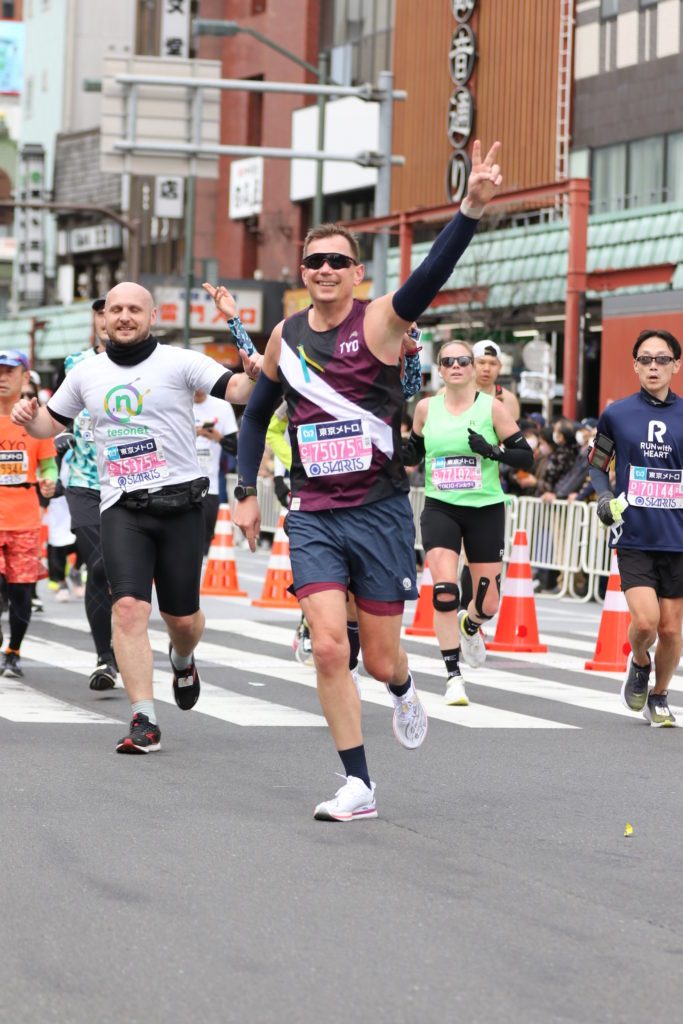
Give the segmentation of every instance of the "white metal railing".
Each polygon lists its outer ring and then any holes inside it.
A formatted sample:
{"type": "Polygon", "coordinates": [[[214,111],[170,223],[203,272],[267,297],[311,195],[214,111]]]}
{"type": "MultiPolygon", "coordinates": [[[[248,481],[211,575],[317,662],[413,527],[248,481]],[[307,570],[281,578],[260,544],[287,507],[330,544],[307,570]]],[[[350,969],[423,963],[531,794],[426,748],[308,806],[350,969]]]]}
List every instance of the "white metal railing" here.
{"type": "MultiPolygon", "coordinates": [[[[555,571],[561,573],[557,597],[569,597],[583,602],[598,597],[601,578],[609,576],[610,556],[608,533],[600,524],[593,503],[560,501],[544,502],[540,498],[514,497],[507,497],[504,563],[509,560],[515,530],[522,529],[526,531],[529,543],[531,565],[533,569],[555,571]],[[584,585],[579,593],[576,581],[584,576],[584,585]]],[[[263,534],[274,533],[282,507],[275,495],[271,477],[257,479],[258,496],[261,510],[261,530],[263,534]]],[[[409,496],[416,532],[416,548],[421,548],[420,516],[424,505],[424,488],[411,488],[409,496]]],[[[233,473],[226,478],[230,505],[234,506],[232,492],[238,478],[233,473]]]]}

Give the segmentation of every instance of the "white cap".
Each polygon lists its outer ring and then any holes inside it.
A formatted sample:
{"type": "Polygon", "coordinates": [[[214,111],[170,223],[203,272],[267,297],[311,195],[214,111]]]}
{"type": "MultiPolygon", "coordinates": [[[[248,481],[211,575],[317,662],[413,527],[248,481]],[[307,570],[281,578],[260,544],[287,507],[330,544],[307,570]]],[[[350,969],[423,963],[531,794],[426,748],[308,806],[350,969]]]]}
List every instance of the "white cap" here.
{"type": "Polygon", "coordinates": [[[478,341],[474,344],[472,351],[474,358],[478,358],[486,356],[493,356],[499,360],[501,357],[501,350],[498,344],[491,340],[486,339],[478,341]]]}

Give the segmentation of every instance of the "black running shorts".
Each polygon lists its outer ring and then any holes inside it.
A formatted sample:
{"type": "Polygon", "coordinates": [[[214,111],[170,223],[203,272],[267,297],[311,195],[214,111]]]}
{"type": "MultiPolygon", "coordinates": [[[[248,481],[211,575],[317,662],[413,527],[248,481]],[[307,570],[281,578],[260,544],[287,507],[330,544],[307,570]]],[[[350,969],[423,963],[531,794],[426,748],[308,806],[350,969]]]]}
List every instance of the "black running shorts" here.
{"type": "Polygon", "coordinates": [[[648,587],[654,589],[658,597],[673,599],[683,597],[683,552],[659,551],[643,551],[627,548],[617,548],[617,555],[622,591],[637,587],[648,587]]]}
{"type": "Polygon", "coordinates": [[[198,506],[174,515],[160,516],[115,505],[103,511],[101,518],[102,544],[105,566],[113,601],[125,596],[131,596],[151,603],[152,585],[154,581],[160,610],[171,616],[190,616],[199,609],[199,593],[201,576],[204,530],[202,509],[198,506]]]}
{"type": "Polygon", "coordinates": [[[434,548],[444,548],[460,554],[463,543],[469,564],[493,563],[502,561],[503,556],[505,529],[505,503],[501,502],[481,507],[457,506],[427,496],[421,517],[421,529],[422,543],[425,553],[434,548]]]}

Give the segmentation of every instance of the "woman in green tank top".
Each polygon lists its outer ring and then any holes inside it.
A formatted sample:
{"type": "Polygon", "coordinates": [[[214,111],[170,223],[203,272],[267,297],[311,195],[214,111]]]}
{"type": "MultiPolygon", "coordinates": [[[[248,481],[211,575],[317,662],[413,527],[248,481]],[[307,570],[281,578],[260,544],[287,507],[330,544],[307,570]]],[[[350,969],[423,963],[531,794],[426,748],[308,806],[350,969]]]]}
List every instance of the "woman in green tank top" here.
{"type": "Polygon", "coordinates": [[[421,519],[422,540],[434,586],[433,598],[435,630],[447,671],[446,704],[465,705],[469,703],[459,668],[460,648],[469,666],[482,666],[486,652],[480,629],[481,623],[493,617],[498,610],[505,524],[504,494],[500,484],[498,462],[525,468],[531,467],[533,455],[510,412],[491,396],[477,391],[471,347],[463,342],[455,341],[444,344],[438,354],[438,371],[445,387],[435,396],[421,400],[416,407],[411,438],[404,451],[404,462],[410,466],[423,453],[426,464],[425,504],[421,519]],[[459,613],[458,562],[463,544],[473,578],[473,598],[467,610],[459,613]]]}

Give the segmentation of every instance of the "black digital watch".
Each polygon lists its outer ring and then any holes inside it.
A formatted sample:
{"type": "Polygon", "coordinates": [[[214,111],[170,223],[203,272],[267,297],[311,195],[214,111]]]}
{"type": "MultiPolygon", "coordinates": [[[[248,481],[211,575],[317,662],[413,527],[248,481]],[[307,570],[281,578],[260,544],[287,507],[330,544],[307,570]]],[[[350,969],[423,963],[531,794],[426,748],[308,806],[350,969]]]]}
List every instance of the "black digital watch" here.
{"type": "Polygon", "coordinates": [[[246,486],[239,484],[237,484],[234,489],[234,497],[238,502],[252,496],[257,496],[257,488],[254,486],[246,486]]]}

